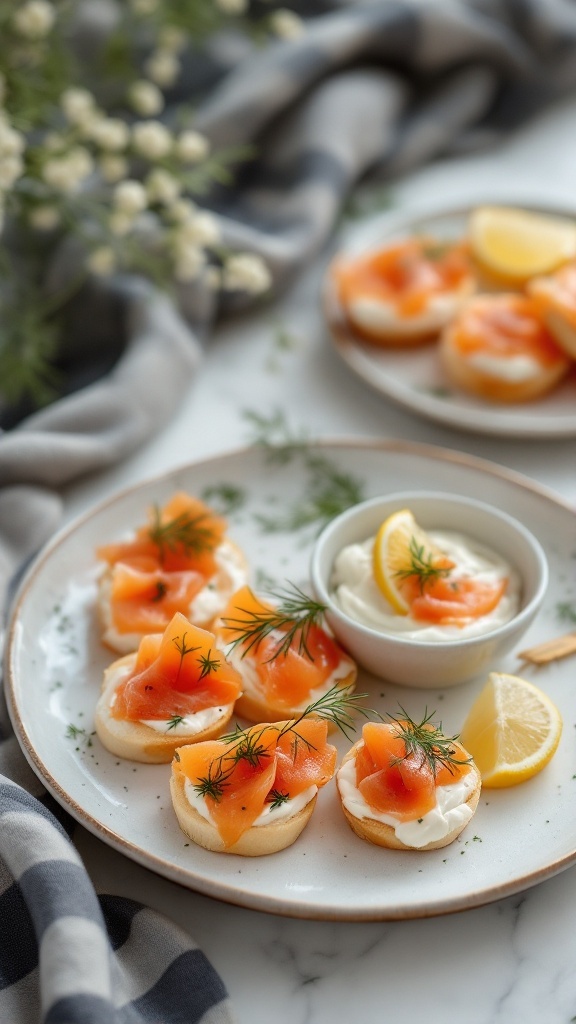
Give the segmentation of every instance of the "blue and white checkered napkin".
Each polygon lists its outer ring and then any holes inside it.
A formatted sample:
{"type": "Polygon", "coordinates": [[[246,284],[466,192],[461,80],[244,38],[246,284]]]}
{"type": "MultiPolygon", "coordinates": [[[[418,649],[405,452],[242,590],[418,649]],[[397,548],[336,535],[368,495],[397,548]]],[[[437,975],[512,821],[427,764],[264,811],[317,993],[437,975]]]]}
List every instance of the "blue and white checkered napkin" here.
{"type": "MultiPolygon", "coordinates": [[[[217,146],[253,142],[258,156],[244,168],[234,188],[214,200],[229,245],[258,252],[271,268],[275,295],[324,244],[354,183],[371,172],[390,178],[445,152],[497,137],[551,101],[576,88],[576,4],[570,0],[391,0],[356,2],[321,0],[302,5],[307,14],[318,9],[301,38],[252,53],[224,71],[195,123],[217,146]]],[[[39,798],[42,789],[26,767],[5,720],[0,747],[0,1022],[22,1024],[39,1019],[48,1022],[181,1022],[225,1020],[230,1016],[224,987],[202,955],[177,929],[147,910],[119,898],[96,897],[71,842],[39,798]]],[[[214,297],[189,288],[179,309],[143,282],[114,280],[89,286],[71,317],[69,345],[81,374],[99,348],[118,357],[112,372],[7,430],[0,443],[0,607],[15,573],[56,528],[60,515],[59,489],[80,475],[102,468],[127,456],[162,426],[186,391],[201,357],[201,344],[217,311],[214,297]]]]}

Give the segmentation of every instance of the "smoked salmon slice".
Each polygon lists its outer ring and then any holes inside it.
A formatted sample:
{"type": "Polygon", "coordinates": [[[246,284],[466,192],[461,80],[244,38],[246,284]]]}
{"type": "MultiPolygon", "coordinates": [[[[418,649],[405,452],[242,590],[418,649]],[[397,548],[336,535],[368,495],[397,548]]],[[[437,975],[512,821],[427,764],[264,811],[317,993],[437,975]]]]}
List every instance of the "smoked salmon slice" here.
{"type": "Polygon", "coordinates": [[[133,673],[119,684],[111,711],[113,717],[129,721],[169,720],[177,716],[185,716],[209,708],[234,704],[241,692],[241,676],[226,660],[222,651],[217,650],[214,635],[191,624],[181,613],[175,613],[163,635],[145,636],[140,645],[133,673]]]}
{"type": "Polygon", "coordinates": [[[174,765],[205,799],[213,822],[227,848],[231,847],[255,822],[268,804],[287,801],[315,784],[319,789],[333,776],[336,763],[336,748],[327,743],[327,722],[310,719],[257,725],[226,739],[196,744],[178,748],[174,765]]]}
{"type": "MultiPolygon", "coordinates": [[[[363,742],[356,753],[356,786],[370,807],[380,813],[391,813],[403,822],[425,816],[436,804],[436,786],[451,784],[471,770],[466,753],[456,740],[450,740],[447,748],[450,752],[449,763],[440,756],[434,757],[435,748],[441,756],[441,748],[430,744],[430,751],[417,743],[407,743],[403,736],[413,736],[413,722],[399,719],[389,723],[368,723],[364,725],[362,735],[363,742]]],[[[429,733],[432,741],[439,732],[422,722],[417,728],[429,733]]]]}
{"type": "Polygon", "coordinates": [[[235,643],[242,654],[242,660],[254,668],[267,703],[288,709],[300,706],[309,698],[311,691],[322,688],[346,656],[342,649],[322,627],[314,623],[307,625],[305,637],[301,629],[296,629],[286,650],[285,643],[291,624],[289,620],[275,628],[274,623],[279,618],[275,604],[257,598],[250,588],[246,586],[237,591],[231,598],[215,628],[217,636],[224,644],[235,643]],[[255,635],[255,627],[269,620],[270,630],[255,635]]]}

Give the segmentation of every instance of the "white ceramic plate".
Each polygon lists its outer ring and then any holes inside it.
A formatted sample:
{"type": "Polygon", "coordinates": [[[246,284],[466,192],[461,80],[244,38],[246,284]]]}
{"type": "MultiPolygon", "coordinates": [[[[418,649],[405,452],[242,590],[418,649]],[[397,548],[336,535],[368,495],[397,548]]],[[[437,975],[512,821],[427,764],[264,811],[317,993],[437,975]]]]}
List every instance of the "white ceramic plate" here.
{"type": "MultiPolygon", "coordinates": [[[[514,789],[486,792],[470,827],[447,849],[423,854],[386,851],[364,843],[351,832],[340,811],[333,782],[322,790],[311,823],[292,847],[274,856],[253,859],[210,853],[190,844],[177,826],[168,792],[169,766],[136,765],[110,756],[92,733],[93,714],[103,668],[112,658],[100,644],[95,612],[95,547],[142,522],[151,503],[162,503],[179,487],[204,498],[229,512],[230,535],[246,550],[253,568],[252,584],[259,587],[264,581],[307,583],[311,547],[327,509],[333,514],[344,504],[402,488],[441,490],[487,500],[523,521],[539,538],[550,562],[551,583],[545,606],[523,641],[523,648],[567,630],[566,615],[576,614],[576,534],[574,514],[552,495],[493,465],[460,454],[406,443],[349,441],[285,450],[249,449],[183,468],[123,492],[69,526],[44,550],[19,591],[10,628],[7,655],[7,687],[12,719],[26,756],[47,787],[78,821],[118,850],[155,871],[202,893],[244,906],[298,917],[359,920],[406,918],[439,914],[477,906],[532,885],[576,862],[576,746],[574,736],[574,659],[525,672],[549,693],[564,714],[565,733],[553,761],[538,777],[514,789]]],[[[413,716],[434,710],[450,733],[458,731],[483,680],[443,691],[399,689],[362,674],[358,689],[369,694],[366,703],[382,712],[397,712],[399,701],[413,716]]],[[[515,652],[495,669],[519,671],[515,652]]],[[[341,753],[349,746],[343,738],[337,740],[341,753]]]]}
{"type": "MultiPolygon", "coordinates": [[[[525,438],[556,438],[576,436],[576,369],[551,393],[536,401],[515,405],[490,403],[461,391],[447,379],[439,360],[436,345],[432,343],[407,351],[381,348],[362,341],[349,327],[327,272],[323,290],[324,314],[335,350],[354,373],[381,394],[417,414],[455,428],[491,435],[525,438]]],[[[356,255],[377,247],[394,238],[413,233],[426,234],[441,238],[457,238],[462,236],[471,207],[425,214],[386,213],[362,223],[351,234],[339,255],[356,255]]],[[[566,214],[566,210],[546,205],[546,211],[566,214]]],[[[521,203],[524,208],[531,204],[521,203]]]]}

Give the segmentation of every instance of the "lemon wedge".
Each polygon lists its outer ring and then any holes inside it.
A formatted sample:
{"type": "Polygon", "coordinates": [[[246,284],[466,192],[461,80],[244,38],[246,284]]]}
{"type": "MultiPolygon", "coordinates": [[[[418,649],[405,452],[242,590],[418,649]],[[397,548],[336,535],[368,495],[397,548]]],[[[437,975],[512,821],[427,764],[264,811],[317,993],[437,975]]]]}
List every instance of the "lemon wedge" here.
{"type": "Polygon", "coordinates": [[[533,777],[547,765],[557,749],[562,730],[562,719],[560,713],[548,696],[534,685],[520,677],[492,671],[485,686],[470,710],[459,737],[460,741],[472,756],[481,774],[483,786],[491,789],[516,785],[533,777]]]}
{"type": "Polygon", "coordinates": [[[475,209],[470,216],[469,235],[473,256],[490,272],[502,278],[520,283],[534,276],[551,272],[564,262],[576,256],[576,222],[566,218],[536,213],[521,208],[484,206],[475,209]]]}
{"type": "Polygon", "coordinates": [[[402,581],[413,570],[415,558],[418,565],[433,565],[435,560],[444,557],[428,535],[417,523],[412,512],[406,508],[391,514],[379,527],[375,540],[373,552],[373,570],[376,583],[382,594],[398,614],[407,615],[411,609],[402,592],[402,581]]]}

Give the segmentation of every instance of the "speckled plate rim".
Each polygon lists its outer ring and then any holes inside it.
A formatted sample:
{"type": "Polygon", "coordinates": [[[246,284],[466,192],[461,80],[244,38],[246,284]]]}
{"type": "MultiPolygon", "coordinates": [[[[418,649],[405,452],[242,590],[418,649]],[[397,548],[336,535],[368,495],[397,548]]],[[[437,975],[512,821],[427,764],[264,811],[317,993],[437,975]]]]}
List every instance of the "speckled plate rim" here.
{"type": "MultiPolygon", "coordinates": [[[[536,870],[497,885],[476,888],[462,897],[422,902],[407,907],[403,904],[364,908],[315,907],[303,900],[286,901],[248,891],[239,886],[233,888],[183,869],[156,855],[93,817],[81,803],[71,797],[38,754],[19,706],[11,656],[15,634],[36,577],[45,564],[76,530],[98,513],[107,509],[120,499],[185,472],[217,465],[231,458],[240,459],[253,449],[239,447],[207,459],[184,463],[118,491],[76,518],[57,533],[36,558],[19,586],[8,625],[4,655],[5,669],[5,688],[9,715],[19,743],[28,763],[49,792],[77,822],[112,848],[159,875],[207,896],[242,907],[299,919],[353,921],[410,920],[450,914],[476,908],[522,891],[550,878],[576,863],[576,829],[573,849],[536,870]]],[[[572,506],[553,491],[523,475],[486,460],[441,447],[411,442],[353,438],[334,438],[311,441],[309,447],[327,454],[355,450],[410,455],[465,468],[514,485],[574,516],[572,506]]]]}
{"type": "Polygon", "coordinates": [[[497,193],[456,205],[424,204],[402,211],[386,211],[359,223],[330,262],[322,282],[321,303],[325,322],[333,349],[351,371],[381,396],[422,417],[459,430],[488,435],[524,439],[558,439],[576,436],[576,381],[576,370],[551,394],[533,402],[506,406],[486,402],[468,395],[454,387],[452,400],[449,394],[438,395],[415,386],[417,374],[415,360],[425,361],[438,375],[440,385],[444,384],[449,392],[452,387],[444,378],[441,369],[437,367],[433,347],[429,345],[408,352],[371,345],[354,334],[342,312],[330,276],[333,262],[347,254],[358,254],[423,223],[456,218],[464,220],[472,208],[488,203],[492,205],[513,205],[539,212],[576,218],[576,208],[570,209],[564,204],[538,198],[497,193]],[[565,407],[560,406],[559,397],[566,398],[565,407]]]}

